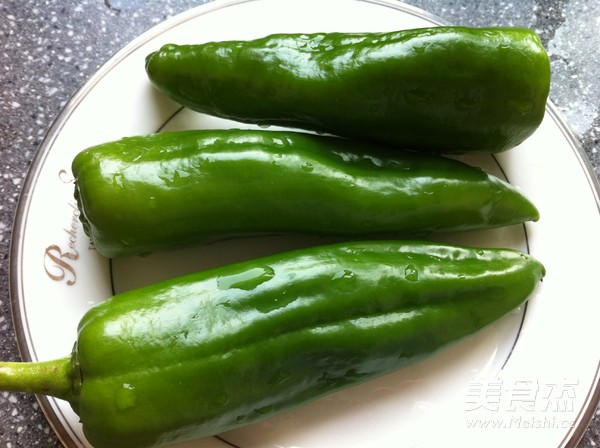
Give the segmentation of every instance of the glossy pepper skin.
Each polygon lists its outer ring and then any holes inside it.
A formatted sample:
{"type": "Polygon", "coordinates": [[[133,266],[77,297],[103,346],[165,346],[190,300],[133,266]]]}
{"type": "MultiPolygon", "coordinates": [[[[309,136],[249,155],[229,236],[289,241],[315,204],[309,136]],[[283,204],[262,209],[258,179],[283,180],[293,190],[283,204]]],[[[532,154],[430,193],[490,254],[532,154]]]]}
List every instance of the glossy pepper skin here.
{"type": "Polygon", "coordinates": [[[392,371],[427,356],[445,346],[484,327],[522,304],[532,293],[545,273],[542,264],[529,255],[510,249],[480,249],[417,241],[367,241],[312,247],[211,269],[120,294],[91,309],[80,321],[77,342],[71,357],[39,364],[0,363],[0,390],[20,390],[54,395],[69,401],[83,423],[85,435],[96,448],[134,448],[163,445],[215,434],[258,421],[321,396],[392,371]]]}
{"type": "Polygon", "coordinates": [[[75,191],[84,227],[99,252],[109,258],[150,252],[217,238],[253,234],[324,234],[350,236],[476,229],[503,226],[539,218],[538,210],[519,190],[479,169],[454,160],[426,154],[393,152],[393,156],[385,149],[338,138],[282,131],[252,130],[201,130],[157,134],[127,138],[90,148],[77,155],[72,165],[75,180],[75,191]]]}
{"type": "Polygon", "coordinates": [[[436,27],[381,33],[347,34],[343,33],[277,34],[254,40],[214,42],[192,45],[166,45],[146,57],[146,72],[153,85],[171,99],[193,110],[246,123],[292,127],[375,141],[405,149],[460,153],[473,151],[500,152],[516,146],[533,133],[543,119],[550,83],[550,61],[538,36],[531,30],[519,28],[436,27]]]}

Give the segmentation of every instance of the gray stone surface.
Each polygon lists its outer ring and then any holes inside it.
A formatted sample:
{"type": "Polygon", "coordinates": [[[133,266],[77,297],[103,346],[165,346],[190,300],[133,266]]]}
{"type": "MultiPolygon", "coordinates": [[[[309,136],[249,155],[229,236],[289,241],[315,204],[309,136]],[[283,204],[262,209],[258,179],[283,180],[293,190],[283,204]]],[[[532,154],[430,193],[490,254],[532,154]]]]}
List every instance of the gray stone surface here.
{"type": "MultiPolygon", "coordinates": [[[[47,130],[69,99],[101,65],[129,41],[149,28],[182,11],[207,2],[201,1],[164,1],[116,0],[110,1],[4,0],[0,2],[0,169],[0,360],[19,360],[19,353],[11,317],[8,278],[11,229],[23,183],[32,160],[47,130]]],[[[550,96],[578,136],[595,171],[599,175],[600,91],[599,75],[600,71],[600,2],[593,0],[516,0],[511,1],[461,0],[413,0],[408,3],[427,10],[451,24],[464,25],[514,25],[530,27],[539,33],[552,59],[553,78],[550,96]]],[[[19,393],[0,393],[0,448],[37,447],[51,448],[60,446],[34,397],[19,393]]],[[[590,448],[600,444],[600,419],[598,412],[578,446],[582,448],[590,448]]]]}

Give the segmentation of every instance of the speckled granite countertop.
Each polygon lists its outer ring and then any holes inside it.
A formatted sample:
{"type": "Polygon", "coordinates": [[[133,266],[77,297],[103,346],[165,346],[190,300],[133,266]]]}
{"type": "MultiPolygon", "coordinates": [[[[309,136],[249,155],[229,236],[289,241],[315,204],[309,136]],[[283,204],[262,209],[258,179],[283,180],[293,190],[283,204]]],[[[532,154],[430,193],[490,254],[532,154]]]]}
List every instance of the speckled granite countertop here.
{"type": "MultiPolygon", "coordinates": [[[[133,0],[85,0],[81,1],[63,0],[2,0],[0,4],[0,134],[0,254],[1,258],[0,319],[0,360],[20,360],[11,317],[8,279],[11,230],[17,204],[28,169],[45,133],[71,96],[105,62],[118,50],[135,37],[160,22],[184,10],[206,3],[202,1],[166,0],[162,2],[133,0]]],[[[515,1],[477,0],[413,0],[406,3],[425,9],[451,23],[477,26],[488,25],[515,25],[528,27],[538,31],[551,56],[553,79],[550,97],[564,115],[577,135],[596,172],[600,174],[600,159],[598,139],[600,131],[600,83],[598,79],[600,72],[600,3],[596,0],[519,0],[515,1]]],[[[46,421],[35,399],[31,396],[15,393],[0,393],[0,447],[56,447],[60,445],[46,421]]],[[[600,416],[598,411],[578,447],[590,448],[600,444],[600,416]]]]}

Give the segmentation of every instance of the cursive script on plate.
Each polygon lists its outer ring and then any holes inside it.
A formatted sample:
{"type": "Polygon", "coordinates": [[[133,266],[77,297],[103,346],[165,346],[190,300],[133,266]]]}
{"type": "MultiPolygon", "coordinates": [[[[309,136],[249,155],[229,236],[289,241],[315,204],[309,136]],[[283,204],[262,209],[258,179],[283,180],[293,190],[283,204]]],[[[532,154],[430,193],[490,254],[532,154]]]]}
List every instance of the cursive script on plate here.
{"type": "Polygon", "coordinates": [[[68,228],[63,229],[67,235],[67,241],[63,246],[56,244],[51,244],[45,248],[44,263],[44,268],[47,275],[54,281],[66,281],[66,285],[73,286],[76,282],[77,276],[74,263],[79,257],[79,253],[76,248],[77,236],[77,232],[79,224],[79,212],[76,204],[70,202],[69,205],[72,210],[70,225],[68,228]]]}
{"type": "MultiPolygon", "coordinates": [[[[44,249],[44,270],[50,279],[60,282],[64,281],[69,286],[74,285],[77,280],[76,263],[80,255],[77,249],[78,230],[80,225],[79,216],[79,210],[76,201],[69,201],[68,205],[71,211],[70,220],[69,225],[64,230],[66,237],[60,244],[51,244],[44,249]]],[[[61,183],[71,185],[76,181],[70,176],[66,170],[62,169],[58,172],[58,177],[61,183]]]]}

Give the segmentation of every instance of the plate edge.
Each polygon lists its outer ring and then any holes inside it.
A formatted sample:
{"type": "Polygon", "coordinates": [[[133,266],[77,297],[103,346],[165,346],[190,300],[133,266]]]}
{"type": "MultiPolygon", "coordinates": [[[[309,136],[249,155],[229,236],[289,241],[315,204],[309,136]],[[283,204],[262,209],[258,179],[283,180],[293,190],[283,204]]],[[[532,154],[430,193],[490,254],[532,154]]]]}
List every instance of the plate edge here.
{"type": "MultiPolygon", "coordinates": [[[[580,139],[569,125],[567,120],[553,102],[548,100],[546,110],[547,112],[563,134],[569,143],[578,161],[587,180],[595,200],[599,215],[600,213],[600,181],[594,171],[591,161],[580,142],[580,139]]],[[[576,448],[583,437],[600,404],[600,361],[599,359],[591,385],[587,392],[585,401],[583,406],[579,411],[576,418],[577,424],[569,429],[559,444],[559,448],[576,448]]]]}

